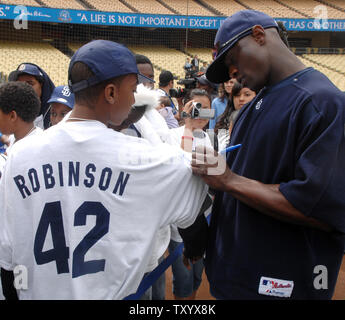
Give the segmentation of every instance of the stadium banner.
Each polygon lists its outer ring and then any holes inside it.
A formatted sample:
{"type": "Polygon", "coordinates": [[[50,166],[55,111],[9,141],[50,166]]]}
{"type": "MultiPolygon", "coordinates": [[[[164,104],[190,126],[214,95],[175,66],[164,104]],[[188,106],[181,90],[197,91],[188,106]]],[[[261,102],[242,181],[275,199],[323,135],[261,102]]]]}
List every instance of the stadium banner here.
{"type": "MultiPolygon", "coordinates": [[[[30,21],[59,23],[82,24],[89,25],[112,26],[145,27],[152,28],[205,29],[218,29],[226,17],[189,16],[127,13],[117,13],[86,10],[58,9],[41,7],[19,6],[0,4],[0,19],[19,21],[26,19],[30,21]]],[[[278,18],[275,20],[283,22],[287,30],[292,31],[345,31],[345,20],[338,20],[330,19],[326,20],[312,19],[290,19],[278,18]]]]}

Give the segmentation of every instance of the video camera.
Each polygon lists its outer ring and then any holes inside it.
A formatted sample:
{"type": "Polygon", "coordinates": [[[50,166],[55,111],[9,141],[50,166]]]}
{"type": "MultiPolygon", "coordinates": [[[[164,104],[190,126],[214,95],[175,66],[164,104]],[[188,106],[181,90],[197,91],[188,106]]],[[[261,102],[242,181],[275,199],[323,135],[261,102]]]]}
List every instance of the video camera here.
{"type": "Polygon", "coordinates": [[[174,98],[183,98],[187,95],[189,91],[196,88],[197,83],[197,79],[195,78],[184,78],[186,79],[182,79],[177,82],[178,85],[183,85],[184,87],[185,88],[171,89],[169,91],[169,95],[174,98]]]}
{"type": "Polygon", "coordinates": [[[186,113],[185,111],[181,112],[181,118],[204,119],[213,119],[215,116],[215,110],[213,109],[208,109],[202,108],[202,104],[197,102],[193,102],[193,106],[192,110],[190,114],[186,113]]]}

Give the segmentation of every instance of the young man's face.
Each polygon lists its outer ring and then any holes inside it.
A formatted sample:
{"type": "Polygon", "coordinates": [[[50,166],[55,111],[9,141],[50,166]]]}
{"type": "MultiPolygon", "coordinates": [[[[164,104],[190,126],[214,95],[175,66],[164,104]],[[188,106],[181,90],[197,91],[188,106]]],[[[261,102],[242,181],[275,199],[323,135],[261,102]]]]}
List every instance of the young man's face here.
{"type": "Polygon", "coordinates": [[[42,94],[42,87],[39,81],[33,76],[27,74],[23,74],[23,75],[18,76],[17,81],[25,82],[32,86],[38,97],[41,98],[42,94]]]}
{"type": "Polygon", "coordinates": [[[64,118],[67,113],[71,111],[71,108],[70,108],[63,104],[59,103],[52,103],[51,108],[50,116],[50,120],[52,125],[56,125],[58,123],[64,118]]]}
{"type": "Polygon", "coordinates": [[[138,80],[136,74],[130,74],[125,76],[116,88],[117,88],[116,93],[116,102],[111,108],[110,113],[110,117],[109,122],[113,125],[120,125],[128,116],[132,106],[135,102],[134,94],[136,90],[138,80]]]}
{"type": "MultiPolygon", "coordinates": [[[[154,80],[154,71],[151,65],[147,63],[145,64],[137,64],[138,70],[141,74],[153,80],[154,80]]],[[[153,89],[154,87],[154,83],[152,82],[146,81],[148,82],[142,83],[147,87],[153,89]]]]}

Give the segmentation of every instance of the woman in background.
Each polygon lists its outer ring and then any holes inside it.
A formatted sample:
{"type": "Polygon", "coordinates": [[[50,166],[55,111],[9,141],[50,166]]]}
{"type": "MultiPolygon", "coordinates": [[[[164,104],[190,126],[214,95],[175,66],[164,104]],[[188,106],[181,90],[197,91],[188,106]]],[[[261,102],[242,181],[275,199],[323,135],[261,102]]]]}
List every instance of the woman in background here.
{"type": "Polygon", "coordinates": [[[234,85],[237,81],[234,77],[226,82],[223,83],[219,85],[218,92],[218,97],[212,101],[211,109],[215,109],[215,117],[209,121],[209,129],[214,129],[221,115],[222,115],[226,108],[228,102],[231,97],[231,92],[234,85]]]}
{"type": "Polygon", "coordinates": [[[225,149],[229,142],[230,137],[232,128],[240,110],[243,106],[251,101],[256,96],[256,92],[253,91],[247,87],[243,87],[239,82],[235,82],[231,92],[231,96],[228,101],[227,106],[224,112],[219,119],[215,127],[215,133],[218,137],[218,149],[221,150],[225,149]]]}

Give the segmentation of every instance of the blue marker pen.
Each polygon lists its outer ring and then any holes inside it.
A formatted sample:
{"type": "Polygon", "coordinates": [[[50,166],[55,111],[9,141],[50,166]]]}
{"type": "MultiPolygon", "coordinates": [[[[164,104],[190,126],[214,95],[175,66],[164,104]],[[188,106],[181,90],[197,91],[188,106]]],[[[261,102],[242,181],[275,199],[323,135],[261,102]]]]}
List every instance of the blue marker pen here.
{"type": "Polygon", "coordinates": [[[226,154],[228,152],[241,147],[242,145],[243,144],[238,144],[233,146],[227,147],[227,148],[220,151],[219,153],[222,154],[226,154]]]}

